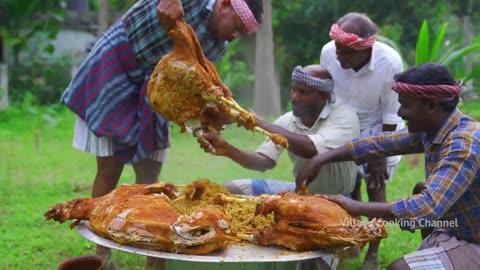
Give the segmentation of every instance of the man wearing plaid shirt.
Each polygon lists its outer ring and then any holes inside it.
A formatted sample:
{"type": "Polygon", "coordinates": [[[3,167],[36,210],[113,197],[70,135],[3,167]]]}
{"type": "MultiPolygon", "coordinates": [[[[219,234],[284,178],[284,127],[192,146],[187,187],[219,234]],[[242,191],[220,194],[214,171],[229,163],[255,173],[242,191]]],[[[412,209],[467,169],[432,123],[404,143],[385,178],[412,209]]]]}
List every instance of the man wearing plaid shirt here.
{"type": "Polygon", "coordinates": [[[435,226],[434,230],[422,243],[418,250],[408,254],[390,264],[388,269],[479,269],[480,265],[480,156],[480,125],[457,109],[461,87],[442,64],[427,63],[412,68],[396,75],[392,89],[398,93],[400,105],[398,115],[408,123],[408,130],[387,133],[353,141],[343,146],[317,156],[304,166],[296,179],[297,186],[311,182],[322,165],[332,162],[354,160],[358,165],[371,159],[402,154],[425,153],[426,184],[424,190],[419,194],[389,203],[366,203],[355,201],[340,195],[324,197],[337,203],[353,215],[362,215],[397,221],[404,229],[413,229],[431,225],[435,226]]]}
{"type": "MultiPolygon", "coordinates": [[[[172,27],[177,19],[183,18],[194,30],[200,42],[205,56],[211,61],[221,60],[226,50],[228,41],[234,40],[240,36],[253,33],[257,30],[263,15],[262,0],[139,0],[115,23],[99,39],[62,96],[61,101],[77,115],[73,146],[78,149],[96,155],[97,171],[92,192],[93,197],[102,196],[116,187],[125,164],[131,164],[135,172],[137,183],[150,183],[158,179],[162,163],[167,158],[166,151],[170,145],[168,123],[162,116],[153,112],[148,103],[146,95],[146,87],[152,71],[162,57],[173,49],[173,40],[166,34],[172,27]]],[[[108,257],[109,252],[98,251],[99,256],[108,257]]],[[[109,263],[103,268],[110,269],[109,263]]]]}

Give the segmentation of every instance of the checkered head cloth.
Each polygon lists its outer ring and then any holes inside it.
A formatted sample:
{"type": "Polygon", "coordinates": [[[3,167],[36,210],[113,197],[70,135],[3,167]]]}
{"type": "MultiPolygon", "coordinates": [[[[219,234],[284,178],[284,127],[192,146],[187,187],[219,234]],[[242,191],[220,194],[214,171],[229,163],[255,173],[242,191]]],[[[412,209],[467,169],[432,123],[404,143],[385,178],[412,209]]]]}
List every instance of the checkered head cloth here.
{"type": "Polygon", "coordinates": [[[333,80],[331,79],[322,79],[313,77],[303,72],[303,70],[301,66],[296,66],[293,71],[292,74],[292,80],[303,83],[304,84],[312,88],[325,93],[329,94],[333,94],[334,84],[333,80]]]}
{"type": "Polygon", "coordinates": [[[233,8],[235,12],[240,18],[246,30],[246,34],[251,34],[257,31],[259,25],[252,12],[244,0],[231,0],[231,3],[233,8]]]}
{"type": "Polygon", "coordinates": [[[461,80],[454,85],[418,85],[399,82],[393,82],[392,89],[396,92],[400,94],[404,94],[416,97],[429,99],[434,101],[445,102],[452,100],[459,95],[462,89],[461,80]]]}
{"type": "Polygon", "coordinates": [[[347,47],[351,48],[355,50],[364,50],[372,47],[376,40],[376,34],[373,35],[367,38],[362,38],[355,34],[346,32],[340,28],[339,24],[335,22],[332,26],[329,34],[331,39],[340,44],[347,47]]]}

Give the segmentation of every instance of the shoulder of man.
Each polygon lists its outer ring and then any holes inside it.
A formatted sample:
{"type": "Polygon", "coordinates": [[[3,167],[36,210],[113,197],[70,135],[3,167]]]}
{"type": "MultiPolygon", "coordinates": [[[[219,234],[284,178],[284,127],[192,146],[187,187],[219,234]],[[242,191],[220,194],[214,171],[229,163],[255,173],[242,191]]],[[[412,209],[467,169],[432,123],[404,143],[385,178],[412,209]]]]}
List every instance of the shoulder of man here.
{"type": "Polygon", "coordinates": [[[294,116],[292,111],[289,111],[285,113],[277,118],[274,122],[274,124],[278,125],[283,126],[288,123],[292,122],[295,116],[294,116]]]}
{"type": "Polygon", "coordinates": [[[336,51],[335,45],[334,41],[331,41],[329,42],[323,46],[320,55],[320,64],[327,68],[327,67],[333,63],[334,63],[333,59],[335,59],[336,51]]]}
{"type": "Polygon", "coordinates": [[[321,51],[322,53],[322,54],[327,52],[334,51],[336,50],[335,43],[333,40],[331,41],[330,41],[323,46],[321,51]]]}
{"type": "Polygon", "coordinates": [[[185,12],[187,12],[187,11],[195,8],[199,8],[207,5],[209,1],[210,0],[181,0],[182,4],[182,6],[185,12]]]}
{"type": "Polygon", "coordinates": [[[374,45],[374,50],[381,55],[393,61],[402,61],[402,59],[400,55],[400,53],[390,46],[382,42],[378,41],[376,41],[374,45]]]}
{"type": "Polygon", "coordinates": [[[374,46],[374,50],[375,50],[374,54],[376,59],[376,63],[382,66],[382,62],[386,72],[393,72],[394,74],[403,71],[403,62],[402,58],[398,52],[387,44],[377,41],[374,46]]]}
{"type": "Polygon", "coordinates": [[[467,136],[472,138],[472,140],[478,143],[480,143],[480,122],[478,122],[473,119],[468,115],[461,112],[459,121],[455,127],[452,131],[452,137],[455,137],[462,138],[467,136]]]}

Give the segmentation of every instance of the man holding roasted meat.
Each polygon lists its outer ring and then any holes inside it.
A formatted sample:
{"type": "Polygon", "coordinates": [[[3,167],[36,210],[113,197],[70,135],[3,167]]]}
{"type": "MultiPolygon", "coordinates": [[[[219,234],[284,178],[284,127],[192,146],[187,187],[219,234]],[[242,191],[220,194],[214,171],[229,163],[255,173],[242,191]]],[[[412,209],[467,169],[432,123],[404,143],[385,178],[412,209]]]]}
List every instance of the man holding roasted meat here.
{"type": "MultiPolygon", "coordinates": [[[[202,45],[203,52],[210,61],[217,61],[223,58],[228,42],[242,35],[254,33],[261,22],[263,11],[262,0],[139,0],[116,22],[99,39],[62,96],[61,101],[77,115],[73,147],[96,156],[96,174],[92,192],[92,197],[98,197],[108,193],[116,187],[125,164],[132,164],[136,177],[136,183],[151,183],[158,179],[163,161],[167,158],[167,149],[170,145],[168,123],[161,115],[155,113],[149,105],[146,95],[146,87],[153,70],[161,58],[173,49],[173,40],[166,34],[177,19],[182,18],[192,26],[202,45]]],[[[99,246],[98,254],[109,258],[109,250],[99,246]]],[[[104,269],[114,269],[114,265],[106,264],[104,269]]]]}

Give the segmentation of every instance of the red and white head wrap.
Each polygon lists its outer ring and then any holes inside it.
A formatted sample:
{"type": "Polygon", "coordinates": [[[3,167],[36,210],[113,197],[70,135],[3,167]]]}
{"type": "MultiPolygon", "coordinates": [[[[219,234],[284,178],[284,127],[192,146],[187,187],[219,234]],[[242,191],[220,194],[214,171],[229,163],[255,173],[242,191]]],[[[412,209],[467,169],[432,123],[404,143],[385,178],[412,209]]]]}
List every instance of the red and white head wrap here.
{"type": "Polygon", "coordinates": [[[257,31],[259,25],[252,12],[244,0],[231,0],[231,3],[233,8],[235,12],[240,18],[242,22],[245,27],[246,31],[247,34],[251,34],[257,31]]]}
{"type": "Polygon", "coordinates": [[[376,34],[373,35],[367,38],[362,38],[357,35],[353,33],[348,33],[341,29],[338,23],[334,23],[332,26],[329,34],[331,39],[340,44],[347,47],[357,50],[364,50],[372,47],[376,40],[376,34]]]}
{"type": "Polygon", "coordinates": [[[404,94],[416,97],[429,99],[435,101],[444,102],[452,100],[457,96],[458,96],[462,89],[461,82],[457,82],[457,84],[453,85],[418,85],[399,82],[393,82],[392,89],[396,92],[400,94],[404,94]]]}

